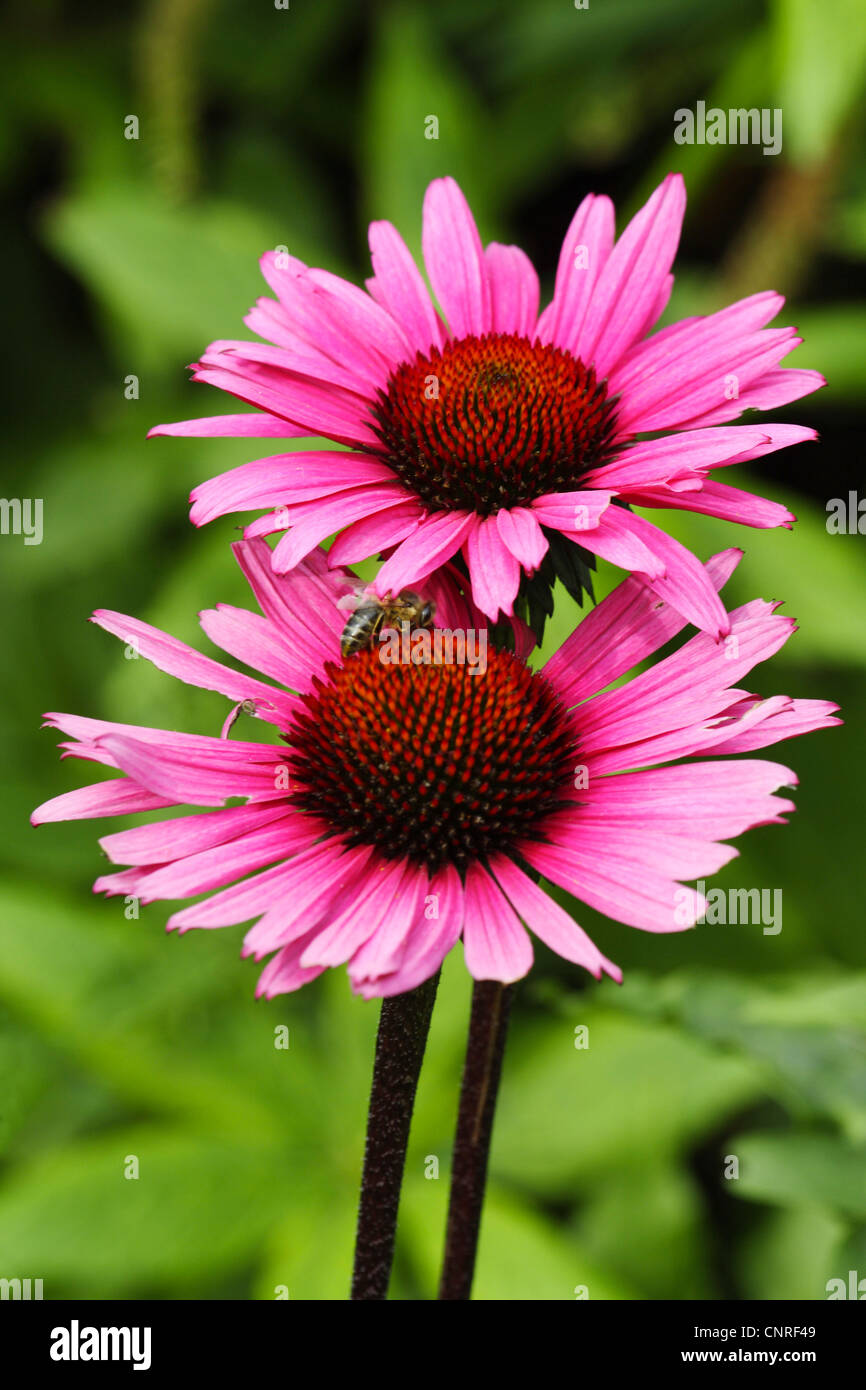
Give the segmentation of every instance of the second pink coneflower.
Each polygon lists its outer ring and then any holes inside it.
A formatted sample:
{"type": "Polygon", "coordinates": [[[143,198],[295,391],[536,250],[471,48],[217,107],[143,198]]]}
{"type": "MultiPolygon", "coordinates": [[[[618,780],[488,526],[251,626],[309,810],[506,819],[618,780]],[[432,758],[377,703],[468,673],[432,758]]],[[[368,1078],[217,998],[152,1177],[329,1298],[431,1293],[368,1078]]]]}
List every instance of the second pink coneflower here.
{"type": "MultiPolygon", "coordinates": [[[[205,897],[170,916],[169,928],[218,927],[254,921],[245,938],[245,954],[269,958],[258,987],[266,996],[295,989],[331,966],[346,964],[354,990],[367,997],[404,993],[432,976],[461,937],[468,969],[476,979],[509,982],[526,975],[533,960],[530,931],[570,962],[620,979],[620,971],[537,881],[539,875],[620,922],[651,932],[679,931],[700,917],[705,899],[682,883],[712,874],[737,852],[724,842],[755,825],[781,821],[793,804],[775,793],[797,781],[792,771],[772,761],[723,758],[837,722],[829,702],[753,696],[738,685],[750,670],[786,643],[794,624],[758,599],[730,614],[730,636],[721,644],[703,632],[616,690],[605,688],[683,631],[683,619],[642,580],[630,577],[592,611],[540,672],[527,666],[525,633],[518,628],[515,652],[486,645],[484,663],[438,659],[385,660],[385,646],[340,657],[340,635],[352,578],[315,550],[285,578],[274,574],[264,540],[234,547],[262,613],[221,606],[200,616],[205,632],[225,650],[268,678],[246,676],[127,616],[99,611],[94,620],[170,674],[241,703],[279,731],[277,744],[177,733],[58,713],[47,720],[69,737],[66,753],[118,770],[120,777],[64,794],[37,810],[35,823],[179,807],[216,809],[110,834],[100,842],[111,860],[127,867],[97,880],[96,889],[150,901],[205,897]]],[[[430,583],[440,629],[488,633],[457,575],[443,573],[430,583]]],[[[735,566],[740,553],[728,550],[705,567],[715,592],[735,566]]]]}

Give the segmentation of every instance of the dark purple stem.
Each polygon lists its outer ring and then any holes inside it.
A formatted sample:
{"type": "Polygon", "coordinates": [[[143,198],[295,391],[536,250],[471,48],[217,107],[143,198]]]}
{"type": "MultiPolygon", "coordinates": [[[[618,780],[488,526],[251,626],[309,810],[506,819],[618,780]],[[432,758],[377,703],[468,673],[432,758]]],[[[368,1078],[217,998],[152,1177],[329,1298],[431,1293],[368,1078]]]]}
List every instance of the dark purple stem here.
{"type": "Polygon", "coordinates": [[[492,981],[479,981],[474,988],[453,1158],[445,1252],[438,1300],[469,1300],[474,1272],[495,1108],[502,1066],[513,989],[492,981]]]}
{"type": "Polygon", "coordinates": [[[383,1000],[380,1016],[368,1117],[351,1296],[352,1301],[386,1300],[393,1259],[397,1217],[412,1111],[439,979],[438,974],[411,992],[383,1000]]]}

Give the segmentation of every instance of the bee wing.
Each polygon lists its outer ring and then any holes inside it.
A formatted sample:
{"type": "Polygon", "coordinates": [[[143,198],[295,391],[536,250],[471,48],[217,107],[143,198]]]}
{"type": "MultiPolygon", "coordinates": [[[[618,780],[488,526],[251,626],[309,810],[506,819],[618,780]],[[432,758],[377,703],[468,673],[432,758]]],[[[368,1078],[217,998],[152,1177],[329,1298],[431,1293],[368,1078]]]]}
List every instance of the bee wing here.
{"type": "Polygon", "coordinates": [[[361,603],[370,591],[370,586],[362,584],[359,580],[352,583],[350,592],[343,595],[337,600],[336,607],[342,612],[353,612],[361,603]]]}

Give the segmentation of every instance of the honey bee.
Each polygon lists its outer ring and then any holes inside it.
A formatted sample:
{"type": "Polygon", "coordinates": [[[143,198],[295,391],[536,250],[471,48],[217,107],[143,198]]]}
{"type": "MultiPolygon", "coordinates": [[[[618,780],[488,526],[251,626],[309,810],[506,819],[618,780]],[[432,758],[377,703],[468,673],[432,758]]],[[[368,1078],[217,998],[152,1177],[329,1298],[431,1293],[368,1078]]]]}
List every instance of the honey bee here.
{"type": "MultiPolygon", "coordinates": [[[[412,591],[404,590],[392,597],[382,600],[368,590],[364,590],[354,600],[356,605],[343,630],[341,637],[341,652],[343,659],[363,650],[373,647],[382,628],[398,628],[404,623],[408,623],[412,629],[429,628],[433,623],[435,604],[420,597],[412,591]]],[[[346,600],[340,600],[341,607],[346,600]]]]}

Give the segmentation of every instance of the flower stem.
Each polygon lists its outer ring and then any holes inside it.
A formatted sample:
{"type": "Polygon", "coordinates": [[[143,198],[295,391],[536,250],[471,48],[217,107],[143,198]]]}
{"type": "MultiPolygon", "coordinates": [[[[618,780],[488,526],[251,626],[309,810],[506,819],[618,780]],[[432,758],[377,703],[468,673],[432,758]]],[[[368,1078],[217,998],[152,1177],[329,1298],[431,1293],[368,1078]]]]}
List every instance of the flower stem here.
{"type": "Polygon", "coordinates": [[[456,1130],[444,1260],[439,1291],[439,1300],[469,1300],[473,1280],[495,1107],[502,1066],[513,989],[494,981],[478,981],[474,986],[466,1054],[456,1130]]]}
{"type": "Polygon", "coordinates": [[[398,1208],[412,1113],[440,972],[412,991],[382,1001],[369,1107],[351,1295],[351,1301],[386,1300],[393,1258],[398,1208]]]}

